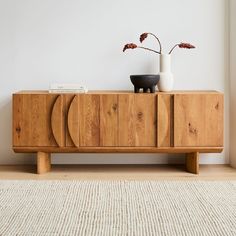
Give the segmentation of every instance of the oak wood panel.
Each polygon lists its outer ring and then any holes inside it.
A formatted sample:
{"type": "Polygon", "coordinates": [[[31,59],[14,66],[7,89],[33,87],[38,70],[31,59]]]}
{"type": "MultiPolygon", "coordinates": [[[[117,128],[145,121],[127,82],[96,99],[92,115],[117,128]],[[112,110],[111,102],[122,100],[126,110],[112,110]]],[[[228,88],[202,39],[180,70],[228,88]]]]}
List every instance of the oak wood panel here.
{"type": "Polygon", "coordinates": [[[192,146],[223,146],[223,94],[181,94],[183,95],[176,94],[174,97],[174,147],[183,146],[187,147],[192,146]]]}
{"type": "Polygon", "coordinates": [[[157,107],[156,96],[152,94],[139,94],[123,95],[119,95],[119,146],[156,146],[157,139],[156,138],[157,134],[156,130],[157,126],[156,127],[157,117],[157,107]]]}
{"type": "Polygon", "coordinates": [[[135,103],[135,96],[131,94],[129,95],[120,95],[118,96],[119,110],[118,118],[119,122],[118,139],[119,146],[135,146],[136,144],[135,124],[134,119],[135,109],[134,111],[135,103]]]}
{"type": "Polygon", "coordinates": [[[51,157],[50,153],[40,152],[38,152],[37,155],[37,173],[39,174],[43,174],[50,171],[51,169],[51,157]]]}
{"type": "Polygon", "coordinates": [[[186,156],[186,170],[191,173],[195,174],[199,174],[199,154],[198,152],[194,152],[192,153],[187,153],[186,156]]]}
{"type": "Polygon", "coordinates": [[[157,105],[156,97],[151,94],[145,94],[141,96],[135,96],[135,113],[134,115],[135,120],[136,141],[135,139],[136,145],[137,146],[156,146],[157,140],[157,105]]]}
{"type": "Polygon", "coordinates": [[[61,147],[25,147],[21,146],[23,147],[13,147],[14,152],[21,152],[34,153],[40,151],[44,152],[57,153],[190,153],[194,152],[205,153],[218,153],[222,152],[223,148],[224,147],[158,147],[160,148],[152,147],[61,147]]]}
{"type": "Polygon", "coordinates": [[[67,147],[71,147],[75,146],[73,142],[69,133],[68,122],[68,115],[70,106],[72,101],[75,96],[74,94],[65,94],[63,95],[64,103],[64,112],[65,118],[66,134],[65,132],[66,140],[66,145],[67,147]]]}
{"type": "Polygon", "coordinates": [[[207,128],[208,132],[206,132],[205,143],[206,146],[210,145],[215,146],[223,146],[224,144],[224,99],[223,94],[215,95],[208,95],[210,94],[206,95],[206,106],[205,104],[206,110],[206,118],[207,128]],[[209,141],[207,143],[206,139],[207,140],[209,141]]]}
{"type": "Polygon", "coordinates": [[[50,146],[54,147],[58,145],[57,144],[54,138],[51,128],[51,114],[53,106],[58,95],[52,94],[14,94],[13,97],[13,146],[50,146]]]}
{"type": "Polygon", "coordinates": [[[100,146],[118,146],[118,95],[114,94],[110,94],[108,95],[101,95],[100,98],[100,146]]]}
{"type": "Polygon", "coordinates": [[[172,128],[173,128],[171,124],[171,119],[173,119],[171,111],[172,111],[171,95],[169,94],[158,94],[157,99],[157,146],[160,147],[170,147],[171,145],[171,135],[173,135],[172,128]]]}
{"type": "Polygon", "coordinates": [[[76,147],[79,147],[80,145],[80,130],[79,118],[80,120],[79,114],[79,110],[80,102],[79,104],[80,98],[79,96],[74,96],[74,97],[71,102],[68,112],[67,119],[68,131],[71,138],[71,139],[76,147]]]}
{"type": "Polygon", "coordinates": [[[66,128],[65,123],[66,125],[64,110],[64,102],[63,95],[59,95],[56,100],[53,107],[51,117],[51,126],[54,137],[58,145],[58,146],[63,147],[65,146],[65,136],[66,128]]]}
{"type": "Polygon", "coordinates": [[[76,109],[79,110],[79,124],[80,146],[100,146],[100,96],[98,95],[82,94],[80,95],[76,95],[76,97],[79,97],[79,108],[76,109]]]}

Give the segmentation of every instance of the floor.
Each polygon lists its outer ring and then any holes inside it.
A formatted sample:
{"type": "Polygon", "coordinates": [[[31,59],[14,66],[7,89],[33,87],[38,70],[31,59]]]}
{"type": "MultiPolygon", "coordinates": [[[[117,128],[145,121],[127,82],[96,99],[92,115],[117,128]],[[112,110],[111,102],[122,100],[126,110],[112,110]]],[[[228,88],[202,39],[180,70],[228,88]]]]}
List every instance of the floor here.
{"type": "Polygon", "coordinates": [[[183,165],[53,165],[51,172],[45,174],[39,175],[35,174],[36,172],[36,166],[0,166],[0,179],[26,179],[49,180],[121,180],[236,180],[236,169],[231,168],[229,165],[200,165],[200,174],[198,175],[187,173],[183,165]]]}

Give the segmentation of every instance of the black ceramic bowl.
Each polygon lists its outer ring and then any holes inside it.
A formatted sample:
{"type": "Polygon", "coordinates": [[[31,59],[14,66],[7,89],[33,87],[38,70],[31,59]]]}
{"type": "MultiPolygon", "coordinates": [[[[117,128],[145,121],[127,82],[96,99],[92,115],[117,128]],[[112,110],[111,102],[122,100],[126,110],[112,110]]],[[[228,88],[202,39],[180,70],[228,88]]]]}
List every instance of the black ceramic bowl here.
{"type": "Polygon", "coordinates": [[[139,93],[139,90],[142,89],[143,89],[143,92],[146,93],[150,90],[151,93],[154,93],[155,91],[155,87],[157,84],[159,80],[159,75],[153,75],[150,74],[146,75],[130,75],[130,77],[131,81],[134,86],[134,91],[135,93],[139,93]]]}

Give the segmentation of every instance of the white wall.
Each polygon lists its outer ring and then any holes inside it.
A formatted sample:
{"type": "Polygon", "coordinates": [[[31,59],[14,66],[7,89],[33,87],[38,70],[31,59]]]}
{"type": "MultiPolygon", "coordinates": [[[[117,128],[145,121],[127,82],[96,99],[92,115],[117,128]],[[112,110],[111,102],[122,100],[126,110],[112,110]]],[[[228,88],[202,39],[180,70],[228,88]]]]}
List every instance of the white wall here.
{"type": "Polygon", "coordinates": [[[234,167],[236,167],[236,91],[236,40],[236,2],[235,0],[231,0],[230,3],[230,89],[231,87],[230,94],[230,145],[230,164],[234,167]]]}
{"type": "MultiPolygon", "coordinates": [[[[113,1],[109,0],[92,1],[80,0],[0,0],[0,155],[0,164],[31,163],[31,155],[14,154],[11,149],[11,94],[17,90],[28,89],[48,89],[49,84],[53,82],[65,83],[74,82],[84,84],[90,89],[133,89],[128,76],[134,73],[153,73],[158,72],[158,59],[156,55],[141,51],[128,51],[125,55],[122,51],[123,45],[128,42],[138,42],[139,34],[148,31],[156,33],[160,38],[166,51],[175,43],[185,41],[193,43],[197,48],[191,51],[182,50],[176,50],[172,59],[172,69],[175,76],[175,89],[213,89],[226,92],[225,83],[225,0],[150,0],[146,1],[128,0],[113,1]]],[[[174,158],[168,158],[164,155],[80,155],[55,155],[54,162],[61,163],[161,163],[178,160],[174,158]]],[[[201,163],[223,163],[228,162],[228,141],[224,153],[202,155],[201,163]]],[[[155,40],[147,39],[146,44],[150,46],[157,47],[155,40]]],[[[226,141],[228,136],[228,131],[226,130],[226,141]]],[[[226,122],[228,117],[226,113],[226,122]]]]}

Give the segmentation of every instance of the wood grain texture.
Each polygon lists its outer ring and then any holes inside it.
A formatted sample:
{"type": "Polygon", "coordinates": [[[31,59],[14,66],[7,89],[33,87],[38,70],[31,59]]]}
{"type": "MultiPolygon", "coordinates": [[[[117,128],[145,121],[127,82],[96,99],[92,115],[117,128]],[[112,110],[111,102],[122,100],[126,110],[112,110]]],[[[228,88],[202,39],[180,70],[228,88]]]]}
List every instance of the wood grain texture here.
{"type": "Polygon", "coordinates": [[[114,94],[110,95],[101,95],[100,98],[100,146],[118,146],[118,95],[114,94]]]}
{"type": "Polygon", "coordinates": [[[134,119],[135,111],[134,106],[135,108],[135,97],[132,93],[128,95],[120,95],[118,96],[119,110],[119,116],[118,118],[119,122],[119,126],[118,135],[119,141],[118,139],[119,146],[135,146],[136,144],[136,139],[135,124],[134,119]]]}
{"type": "Polygon", "coordinates": [[[178,94],[174,96],[174,147],[204,146],[223,146],[223,94],[178,94]]]}
{"type": "Polygon", "coordinates": [[[64,110],[64,99],[63,95],[59,95],[56,100],[53,106],[51,117],[51,126],[54,137],[58,145],[58,146],[63,147],[65,146],[65,136],[66,128],[65,123],[66,125],[64,110]]]}
{"type": "Polygon", "coordinates": [[[135,128],[135,132],[136,136],[135,138],[136,146],[156,146],[157,140],[157,104],[156,97],[151,94],[147,94],[145,95],[139,96],[135,96],[135,112],[134,116],[135,128]]]}
{"type": "Polygon", "coordinates": [[[13,97],[13,145],[16,146],[53,146],[51,147],[58,146],[54,138],[51,128],[51,114],[53,106],[58,95],[52,94],[14,94],[13,97]]]}
{"type": "Polygon", "coordinates": [[[70,105],[68,112],[67,118],[68,132],[71,138],[71,139],[76,147],[79,147],[80,145],[80,130],[79,118],[80,120],[79,113],[79,108],[80,102],[79,104],[80,98],[80,97],[76,95],[73,99],[70,105]]]}
{"type": "MultiPolygon", "coordinates": [[[[223,144],[223,94],[215,92],[202,92],[198,93],[182,92],[175,93],[137,94],[129,92],[121,92],[115,93],[107,90],[107,92],[83,94],[50,94],[46,92],[40,93],[35,92],[31,94],[27,93],[18,93],[13,95],[13,146],[14,150],[18,151],[26,149],[33,150],[51,150],[55,152],[143,152],[152,152],[156,153],[165,151],[173,153],[176,151],[168,147],[181,148],[183,152],[196,151],[205,152],[212,152],[222,150],[223,144]],[[173,113],[172,112],[172,97],[174,98],[173,113]],[[171,137],[174,132],[174,138],[171,137]],[[64,121],[67,120],[68,124],[64,121]]],[[[179,153],[181,149],[175,149],[179,153]]]]}
{"type": "Polygon", "coordinates": [[[137,94],[125,95],[121,94],[123,95],[119,95],[119,146],[156,146],[156,138],[157,134],[156,130],[157,128],[156,124],[157,120],[157,104],[155,95],[151,94],[137,94]]]}
{"type": "Polygon", "coordinates": [[[173,119],[171,112],[172,108],[171,107],[171,95],[167,94],[158,94],[157,99],[157,146],[160,147],[170,147],[171,145],[171,134],[173,135],[173,131],[171,132],[171,119],[173,119]]]}
{"type": "Polygon", "coordinates": [[[96,146],[98,147],[63,147],[65,148],[57,147],[13,147],[13,150],[16,152],[34,153],[40,151],[44,152],[57,153],[190,153],[194,152],[205,153],[218,153],[222,152],[223,148],[224,147],[158,147],[160,148],[152,147],[102,147],[96,146]]]}
{"type": "Polygon", "coordinates": [[[197,152],[192,152],[194,153],[190,153],[186,154],[186,170],[191,173],[195,174],[199,174],[199,153],[197,152]]]}
{"type": "Polygon", "coordinates": [[[40,152],[38,152],[37,155],[37,173],[39,174],[43,174],[49,172],[51,169],[51,158],[50,153],[40,152]]]}
{"type": "Polygon", "coordinates": [[[66,130],[65,134],[66,138],[66,144],[64,144],[68,147],[72,147],[75,146],[72,140],[69,132],[68,121],[68,117],[69,109],[73,99],[74,99],[75,95],[73,94],[63,94],[64,104],[64,113],[63,111],[65,118],[65,125],[66,130]]]}
{"type": "Polygon", "coordinates": [[[207,130],[210,132],[206,132],[206,136],[204,141],[208,140],[208,142],[205,142],[205,145],[218,146],[224,146],[224,98],[223,94],[215,95],[211,95],[207,94],[205,100],[206,98],[206,103],[205,108],[206,106],[206,110],[207,130]]]}
{"type": "Polygon", "coordinates": [[[83,94],[79,95],[76,95],[76,97],[79,97],[79,108],[76,109],[79,110],[79,122],[80,130],[79,128],[80,140],[80,146],[100,146],[100,96],[98,95],[83,94]]]}

